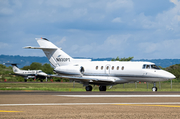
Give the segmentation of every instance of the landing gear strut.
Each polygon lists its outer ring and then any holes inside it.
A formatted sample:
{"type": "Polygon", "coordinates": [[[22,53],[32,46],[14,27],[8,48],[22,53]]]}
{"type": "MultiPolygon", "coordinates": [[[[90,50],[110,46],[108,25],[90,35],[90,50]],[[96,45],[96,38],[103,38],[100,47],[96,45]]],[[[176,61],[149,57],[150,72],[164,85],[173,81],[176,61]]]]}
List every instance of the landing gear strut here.
{"type": "Polygon", "coordinates": [[[106,91],[106,86],[99,86],[99,91],[106,91]]]}
{"type": "Polygon", "coordinates": [[[154,81],[153,85],[154,83],[154,87],[152,87],[152,91],[155,92],[157,91],[156,83],[154,81]]]}
{"type": "Polygon", "coordinates": [[[93,86],[89,85],[85,87],[86,91],[92,91],[92,87],[93,86]]]}

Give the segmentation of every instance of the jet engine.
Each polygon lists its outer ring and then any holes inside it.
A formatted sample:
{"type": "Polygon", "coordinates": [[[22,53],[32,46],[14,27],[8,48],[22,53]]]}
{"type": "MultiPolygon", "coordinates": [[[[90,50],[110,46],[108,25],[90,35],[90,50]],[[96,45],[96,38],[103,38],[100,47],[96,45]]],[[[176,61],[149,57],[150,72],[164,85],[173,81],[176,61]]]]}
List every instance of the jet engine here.
{"type": "Polygon", "coordinates": [[[53,70],[57,73],[63,75],[83,75],[84,71],[85,73],[84,67],[80,66],[59,66],[61,67],[57,67],[53,70]]]}

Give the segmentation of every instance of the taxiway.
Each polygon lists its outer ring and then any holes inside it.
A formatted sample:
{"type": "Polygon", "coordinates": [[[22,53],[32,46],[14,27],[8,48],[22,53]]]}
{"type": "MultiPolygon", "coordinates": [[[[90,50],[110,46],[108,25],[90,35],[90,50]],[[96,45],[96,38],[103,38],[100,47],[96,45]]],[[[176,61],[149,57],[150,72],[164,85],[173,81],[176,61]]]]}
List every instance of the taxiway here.
{"type": "Polygon", "coordinates": [[[54,92],[32,91],[0,91],[0,117],[3,118],[79,118],[111,118],[180,118],[180,92],[120,92],[54,92]]]}

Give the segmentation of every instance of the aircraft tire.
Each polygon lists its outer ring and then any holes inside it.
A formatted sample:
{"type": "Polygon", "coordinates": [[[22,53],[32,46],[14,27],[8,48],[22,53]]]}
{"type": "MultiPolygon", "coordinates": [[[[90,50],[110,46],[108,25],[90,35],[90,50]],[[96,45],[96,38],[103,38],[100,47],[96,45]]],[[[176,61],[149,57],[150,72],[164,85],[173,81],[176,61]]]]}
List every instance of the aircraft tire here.
{"type": "Polygon", "coordinates": [[[86,91],[92,91],[92,86],[90,85],[85,87],[86,91]]]}
{"type": "Polygon", "coordinates": [[[152,91],[155,92],[157,91],[157,87],[152,87],[152,91]]]}
{"type": "Polygon", "coordinates": [[[24,82],[27,82],[27,79],[24,79],[24,82]]]}
{"type": "Polygon", "coordinates": [[[106,86],[99,86],[99,91],[106,91],[106,86]]]}

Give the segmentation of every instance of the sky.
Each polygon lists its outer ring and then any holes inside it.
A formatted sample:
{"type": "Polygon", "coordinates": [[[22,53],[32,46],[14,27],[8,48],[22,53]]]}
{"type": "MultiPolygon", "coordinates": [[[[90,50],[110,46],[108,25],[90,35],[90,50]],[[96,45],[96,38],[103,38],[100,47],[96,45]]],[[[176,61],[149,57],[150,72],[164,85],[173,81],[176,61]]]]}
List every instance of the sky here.
{"type": "Polygon", "coordinates": [[[46,38],[59,47],[68,54],[73,57],[105,58],[111,57],[113,58],[120,57],[134,57],[134,59],[180,59],[180,1],[176,0],[0,0],[0,54],[9,55],[32,56],[45,56],[41,50],[23,49],[26,46],[39,46],[34,38],[46,38]]]}

